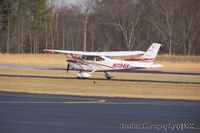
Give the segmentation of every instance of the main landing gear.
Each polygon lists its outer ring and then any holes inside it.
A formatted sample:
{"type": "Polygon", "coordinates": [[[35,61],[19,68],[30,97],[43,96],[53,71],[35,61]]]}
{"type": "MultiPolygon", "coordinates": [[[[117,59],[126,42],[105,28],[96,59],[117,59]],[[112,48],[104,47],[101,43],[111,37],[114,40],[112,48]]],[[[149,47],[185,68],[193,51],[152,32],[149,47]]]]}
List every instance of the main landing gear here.
{"type": "Polygon", "coordinates": [[[79,79],[86,79],[90,77],[91,77],[91,75],[85,72],[78,72],[77,74],[76,72],[76,77],[79,79]]]}
{"type": "Polygon", "coordinates": [[[94,70],[89,73],[84,72],[80,71],[81,72],[76,73],[76,77],[80,79],[86,79],[92,76],[90,75],[96,71],[97,70],[94,70]]]}
{"type": "Polygon", "coordinates": [[[115,76],[109,73],[105,72],[103,73],[105,73],[105,77],[109,80],[115,76]]]}
{"type": "MultiPolygon", "coordinates": [[[[76,73],[76,77],[79,79],[86,79],[90,77],[91,77],[91,73],[95,72],[93,71],[89,73],[84,72],[80,71],[81,72],[76,73]]],[[[105,77],[109,80],[115,76],[109,73],[105,72],[103,73],[105,73],[105,77]]]]}

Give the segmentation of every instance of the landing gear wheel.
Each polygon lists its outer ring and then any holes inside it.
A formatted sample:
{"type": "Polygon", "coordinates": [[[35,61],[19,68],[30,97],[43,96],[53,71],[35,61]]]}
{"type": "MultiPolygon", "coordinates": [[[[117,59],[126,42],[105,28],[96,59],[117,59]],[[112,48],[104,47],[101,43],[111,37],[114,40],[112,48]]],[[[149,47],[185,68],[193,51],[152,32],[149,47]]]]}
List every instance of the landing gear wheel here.
{"type": "Polygon", "coordinates": [[[110,77],[105,77],[109,80],[112,78],[110,77]]]}
{"type": "Polygon", "coordinates": [[[82,72],[78,72],[77,74],[76,72],[76,77],[79,79],[86,79],[90,77],[91,77],[91,75],[87,73],[82,72]]]}
{"type": "Polygon", "coordinates": [[[109,80],[114,77],[112,74],[105,72],[103,73],[105,73],[105,77],[109,80]]]}

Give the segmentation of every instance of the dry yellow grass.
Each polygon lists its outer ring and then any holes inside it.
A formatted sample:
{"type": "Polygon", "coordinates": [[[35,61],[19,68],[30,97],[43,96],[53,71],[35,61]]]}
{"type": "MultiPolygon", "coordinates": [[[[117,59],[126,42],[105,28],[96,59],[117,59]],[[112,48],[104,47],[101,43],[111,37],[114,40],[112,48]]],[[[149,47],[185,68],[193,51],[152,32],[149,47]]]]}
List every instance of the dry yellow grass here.
{"type": "Polygon", "coordinates": [[[193,72],[200,72],[200,63],[184,62],[173,62],[161,61],[157,61],[154,63],[158,63],[163,65],[165,67],[153,69],[148,69],[151,70],[155,70],[170,71],[178,71],[193,72]]]}
{"type": "Polygon", "coordinates": [[[138,98],[143,98],[166,99],[179,99],[196,100],[200,100],[200,92],[199,90],[200,86],[198,85],[185,85],[167,84],[151,83],[147,83],[129,82],[127,85],[127,82],[121,82],[101,81],[97,81],[95,85],[93,85],[93,81],[87,80],[76,80],[54,79],[44,79],[24,78],[16,78],[0,77],[1,83],[0,91],[13,91],[17,92],[36,93],[54,94],[67,95],[91,96],[114,97],[138,98]]]}
{"type": "MultiPolygon", "coordinates": [[[[91,96],[114,97],[139,98],[151,98],[174,99],[200,100],[200,85],[192,84],[171,84],[163,83],[133,82],[113,81],[101,80],[97,80],[94,85],[93,80],[64,79],[51,79],[39,78],[7,77],[0,77],[0,91],[13,91],[18,92],[37,93],[55,94],[68,95],[91,96]]],[[[200,76],[182,75],[171,75],[149,74],[145,74],[123,73],[112,73],[116,75],[116,79],[122,79],[143,80],[176,81],[199,82],[200,76]]],[[[25,69],[27,70],[17,69],[4,69],[0,68],[0,74],[13,74],[22,75],[49,76],[70,77],[74,77],[75,73],[74,71],[67,73],[61,70],[60,71],[50,70],[33,70],[25,69]]],[[[95,73],[94,78],[104,78],[103,73],[95,73]]]]}
{"type": "Polygon", "coordinates": [[[61,54],[0,54],[0,64],[13,65],[22,65],[39,66],[53,66],[62,67],[66,67],[65,55],[61,54]]]}
{"type": "Polygon", "coordinates": [[[194,55],[189,56],[177,55],[158,55],[157,58],[158,61],[162,61],[173,62],[187,62],[196,63],[200,63],[200,56],[192,56],[194,55]]]}

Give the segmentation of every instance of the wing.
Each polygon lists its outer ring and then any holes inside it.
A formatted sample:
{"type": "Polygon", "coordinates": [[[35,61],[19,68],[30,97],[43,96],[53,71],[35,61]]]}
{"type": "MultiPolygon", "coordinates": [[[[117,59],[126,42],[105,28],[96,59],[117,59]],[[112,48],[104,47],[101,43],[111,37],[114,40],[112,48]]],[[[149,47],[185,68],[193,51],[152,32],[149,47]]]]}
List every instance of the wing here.
{"type": "Polygon", "coordinates": [[[146,52],[140,51],[121,51],[105,52],[90,52],[78,51],[74,51],[60,50],[56,50],[46,49],[42,51],[47,52],[58,53],[69,54],[73,54],[84,55],[99,56],[127,56],[134,55],[143,54],[146,52]]]}

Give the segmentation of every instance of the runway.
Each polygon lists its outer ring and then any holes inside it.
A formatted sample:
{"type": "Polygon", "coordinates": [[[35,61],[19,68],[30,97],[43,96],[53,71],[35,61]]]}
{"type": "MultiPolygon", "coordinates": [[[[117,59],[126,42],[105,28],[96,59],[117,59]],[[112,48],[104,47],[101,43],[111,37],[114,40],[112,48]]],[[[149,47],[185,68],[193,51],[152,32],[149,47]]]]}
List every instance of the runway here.
{"type": "MultiPolygon", "coordinates": [[[[178,71],[180,72],[174,71],[158,71],[154,70],[156,71],[152,70],[141,70],[135,69],[137,70],[125,70],[113,71],[116,72],[120,72],[135,73],[145,73],[160,74],[174,74],[189,75],[200,75],[200,72],[184,72],[178,71]]],[[[47,70],[66,70],[66,68],[64,67],[56,67],[40,66],[29,66],[13,65],[0,65],[0,68],[6,68],[21,69],[32,69],[47,70]]],[[[75,69],[71,69],[69,70],[73,70],[75,69]]]]}
{"type": "MultiPolygon", "coordinates": [[[[132,82],[149,83],[161,83],[178,84],[200,84],[200,82],[191,82],[175,81],[171,81],[153,80],[143,80],[121,79],[117,79],[113,78],[112,80],[108,80],[104,78],[89,78],[87,79],[83,79],[86,80],[103,81],[104,80],[112,82],[119,81],[128,82],[132,82]]],[[[145,73],[168,74],[176,74],[193,75],[200,75],[200,73],[196,72],[171,72],[157,71],[139,70],[123,70],[118,72],[136,73],[145,73]]],[[[50,76],[43,76],[25,75],[7,74],[0,74],[0,77],[16,77],[21,78],[19,77],[28,78],[35,78],[52,79],[78,79],[75,77],[68,77],[50,76]]],[[[31,66],[24,66],[6,65],[0,65],[0,68],[4,68],[21,69],[32,69],[49,70],[64,70],[67,68],[55,67],[49,67],[31,66]]]]}
{"type": "Polygon", "coordinates": [[[108,98],[88,97],[63,96],[55,95],[50,95],[30,94],[20,93],[0,92],[0,132],[3,133],[53,133],[71,133],[75,132],[82,133],[121,133],[131,133],[135,132],[140,133],[146,132],[150,133],[161,132],[195,133],[200,132],[200,102],[196,101],[163,100],[137,99],[108,98]]]}
{"type": "Polygon", "coordinates": [[[151,83],[162,83],[177,84],[200,84],[200,82],[189,82],[173,81],[167,81],[151,80],[140,80],[124,79],[114,79],[108,80],[104,78],[94,78],[82,79],[78,79],[75,77],[66,77],[50,76],[41,76],[25,75],[16,75],[0,74],[0,77],[17,77],[21,78],[19,77],[28,78],[39,78],[54,79],[71,79],[84,80],[88,80],[101,81],[99,80],[103,81],[104,80],[109,82],[110,80],[110,82],[113,81],[113,82],[116,81],[131,82],[136,82],[151,83]]]}

